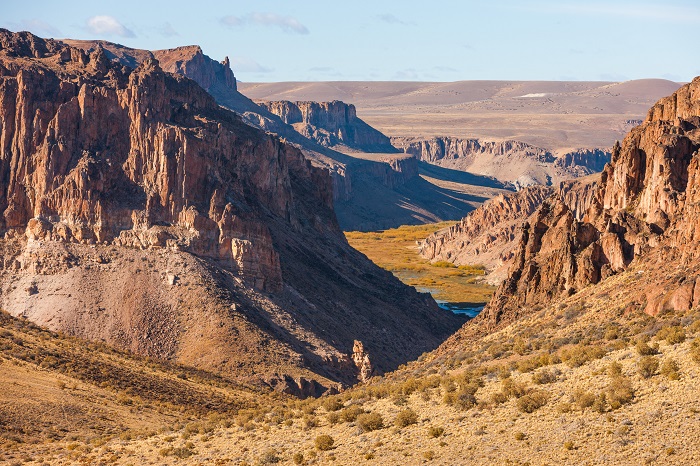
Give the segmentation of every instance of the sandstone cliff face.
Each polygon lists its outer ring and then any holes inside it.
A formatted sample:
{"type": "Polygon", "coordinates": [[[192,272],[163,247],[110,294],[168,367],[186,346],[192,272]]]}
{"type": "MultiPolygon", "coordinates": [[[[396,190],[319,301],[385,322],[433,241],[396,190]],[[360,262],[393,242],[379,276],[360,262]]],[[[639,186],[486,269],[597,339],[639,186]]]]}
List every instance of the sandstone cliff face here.
{"type": "Polygon", "coordinates": [[[0,298],[5,309],[61,331],[234,376],[265,381],[271,386],[297,394],[355,380],[356,374],[351,358],[354,340],[360,335],[378,371],[390,369],[438,344],[458,323],[428,300],[405,286],[348,246],[334,217],[331,182],[326,171],[312,166],[299,150],[243,123],[235,114],[222,108],[195,82],[183,76],[164,72],[155,59],[147,57],[135,70],[108,58],[103,47],[88,53],[56,41],[0,30],[0,226],[3,257],[0,272],[0,298]]]}
{"type": "Polygon", "coordinates": [[[392,138],[392,143],[397,147],[421,160],[442,166],[494,177],[502,181],[512,182],[517,188],[534,184],[554,185],[568,178],[584,176],[601,171],[610,158],[610,153],[599,149],[583,149],[568,151],[561,154],[554,154],[548,150],[518,141],[511,140],[501,141],[483,141],[476,139],[465,139],[446,137],[437,137],[428,139],[392,138]]]}
{"type": "Polygon", "coordinates": [[[339,101],[323,102],[257,101],[259,105],[281,118],[284,123],[291,125],[301,134],[326,147],[341,145],[368,152],[397,152],[391,144],[390,139],[357,117],[354,105],[339,101]]]}
{"type": "MultiPolygon", "coordinates": [[[[575,213],[563,201],[546,201],[524,230],[509,277],[498,290],[482,317],[494,325],[515,318],[529,306],[545,304],[628,268],[632,264],[655,264],[663,269],[678,266],[693,267],[698,256],[698,231],[697,184],[700,153],[700,77],[670,96],[661,100],[650,110],[645,122],[631,131],[621,144],[614,147],[611,162],[601,174],[599,186],[585,196],[593,199],[582,221],[577,221],[575,213]]],[[[686,309],[696,302],[693,279],[674,284],[650,285],[641,304],[649,314],[664,308],[686,309]]],[[[667,272],[662,272],[658,278],[659,283],[667,272]]]]}

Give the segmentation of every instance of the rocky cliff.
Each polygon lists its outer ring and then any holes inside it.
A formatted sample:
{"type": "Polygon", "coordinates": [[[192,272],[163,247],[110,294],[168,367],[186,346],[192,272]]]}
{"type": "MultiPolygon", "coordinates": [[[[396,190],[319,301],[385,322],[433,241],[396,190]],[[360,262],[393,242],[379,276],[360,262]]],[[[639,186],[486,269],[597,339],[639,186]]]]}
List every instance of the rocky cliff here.
{"type": "Polygon", "coordinates": [[[686,310],[700,302],[700,294],[694,276],[698,271],[698,229],[700,215],[697,185],[700,165],[700,78],[696,78],[669,97],[662,99],[652,107],[643,123],[630,131],[621,144],[613,148],[612,159],[600,176],[599,185],[586,195],[593,201],[581,221],[568,205],[555,198],[546,201],[524,228],[513,265],[508,278],[498,290],[482,317],[492,325],[511,320],[535,305],[541,305],[574,293],[589,285],[634,266],[639,268],[639,283],[646,283],[632,299],[642,309],[652,314],[664,309],[686,310]]]}
{"type": "Polygon", "coordinates": [[[392,145],[389,138],[367,124],[357,117],[355,106],[341,101],[323,102],[257,101],[259,105],[281,118],[284,123],[292,125],[299,133],[326,147],[341,145],[367,152],[385,152],[392,153],[397,151],[392,145]]]}
{"type": "Polygon", "coordinates": [[[0,222],[2,257],[0,283],[2,306],[12,313],[64,332],[232,376],[260,381],[301,395],[318,394],[335,383],[350,383],[359,375],[351,357],[355,340],[360,338],[375,370],[386,371],[436,345],[455,328],[454,316],[439,310],[431,300],[408,288],[348,246],[334,216],[331,182],[326,171],[313,167],[299,150],[243,123],[237,115],[223,108],[193,80],[163,71],[156,59],[148,57],[134,69],[109,58],[101,46],[89,53],[57,41],[0,29],[0,222]]]}
{"type": "Polygon", "coordinates": [[[466,139],[447,137],[437,137],[428,139],[392,138],[392,143],[397,147],[421,160],[442,166],[494,177],[505,182],[510,182],[519,188],[534,184],[553,185],[570,178],[584,176],[601,171],[610,158],[610,153],[600,149],[580,149],[564,151],[557,153],[519,141],[512,140],[498,141],[484,141],[477,139],[466,139]]]}

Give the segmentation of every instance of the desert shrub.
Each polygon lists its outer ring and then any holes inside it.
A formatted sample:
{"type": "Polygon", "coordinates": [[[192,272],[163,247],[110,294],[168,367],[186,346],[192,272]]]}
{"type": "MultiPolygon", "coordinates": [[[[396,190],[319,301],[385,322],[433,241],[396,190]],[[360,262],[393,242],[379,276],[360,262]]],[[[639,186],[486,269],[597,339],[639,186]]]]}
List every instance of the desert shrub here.
{"type": "Polygon", "coordinates": [[[591,407],[593,411],[600,413],[604,413],[607,409],[607,405],[606,394],[603,392],[595,396],[594,402],[591,407]]]}
{"type": "Polygon", "coordinates": [[[691,344],[690,353],[691,357],[696,363],[700,363],[700,338],[695,338],[691,344]]]}
{"type": "Polygon", "coordinates": [[[606,392],[608,402],[613,410],[620,408],[622,405],[630,403],[634,398],[634,390],[631,382],[627,377],[622,376],[611,377],[611,381],[606,392]]]}
{"type": "Polygon", "coordinates": [[[618,328],[612,326],[607,328],[604,335],[604,339],[610,341],[618,339],[620,335],[618,328]]]}
{"type": "Polygon", "coordinates": [[[541,385],[541,384],[545,384],[552,383],[556,381],[558,376],[558,371],[545,368],[543,368],[532,374],[532,379],[533,383],[541,385]]]}
{"type": "Polygon", "coordinates": [[[530,352],[531,348],[531,346],[521,337],[516,337],[513,343],[513,351],[521,356],[530,352]]]}
{"type": "Polygon", "coordinates": [[[586,363],[596,359],[602,358],[606,353],[605,349],[596,345],[589,345],[579,344],[572,347],[563,349],[560,353],[561,360],[571,367],[579,367],[586,363]]]}
{"type": "Polygon", "coordinates": [[[352,405],[340,411],[340,418],[345,422],[352,422],[356,421],[357,417],[365,412],[363,408],[358,405],[352,405]]]}
{"type": "Polygon", "coordinates": [[[581,389],[577,389],[573,395],[573,400],[579,408],[579,409],[583,410],[590,407],[595,403],[596,397],[593,393],[581,389]]]}
{"type": "Polygon", "coordinates": [[[377,430],[383,428],[383,419],[380,414],[375,412],[360,414],[357,418],[357,422],[363,431],[367,432],[377,430]]]}
{"type": "Polygon", "coordinates": [[[649,378],[655,375],[659,367],[659,361],[657,357],[651,356],[645,356],[640,358],[637,364],[638,372],[644,379],[649,378]]]}
{"type": "Polygon", "coordinates": [[[681,326],[671,326],[669,327],[665,327],[660,330],[659,331],[656,336],[659,340],[664,340],[670,344],[675,344],[684,342],[686,338],[685,329],[681,326]]]}
{"type": "Polygon", "coordinates": [[[293,455],[293,460],[294,464],[299,465],[303,464],[304,462],[304,457],[303,453],[299,452],[298,452],[293,455]]]}
{"type": "Polygon", "coordinates": [[[428,429],[428,436],[431,438],[436,438],[441,437],[444,433],[444,429],[443,427],[435,426],[430,426],[428,429]]]}
{"type": "Polygon", "coordinates": [[[332,398],[327,398],[327,399],[323,401],[322,405],[324,409],[328,412],[332,412],[337,411],[343,408],[344,406],[342,402],[338,399],[334,397],[332,398]]]}
{"type": "Polygon", "coordinates": [[[565,450],[573,450],[575,447],[574,443],[571,441],[567,441],[563,443],[565,444],[563,445],[565,450]]]}
{"type": "Polygon", "coordinates": [[[613,361],[608,365],[607,370],[608,375],[611,377],[622,375],[622,366],[617,362],[613,361]]]}
{"type": "Polygon", "coordinates": [[[316,437],[314,443],[316,448],[321,451],[327,451],[333,449],[334,439],[329,435],[324,434],[316,437]]]}
{"type": "Polygon", "coordinates": [[[268,449],[261,455],[258,462],[262,465],[274,464],[279,463],[281,459],[278,455],[276,451],[272,449],[268,449]]]}
{"type": "Polygon", "coordinates": [[[666,359],[660,368],[660,373],[665,376],[670,380],[679,380],[680,376],[680,369],[678,364],[675,360],[671,359],[666,359]]]}
{"type": "Polygon", "coordinates": [[[394,424],[398,427],[402,428],[417,423],[418,419],[417,414],[413,410],[409,408],[402,411],[397,414],[394,424]]]}
{"type": "Polygon", "coordinates": [[[527,435],[525,433],[521,432],[517,432],[514,434],[514,438],[519,441],[525,440],[527,437],[527,435]]]}
{"type": "Polygon", "coordinates": [[[527,392],[527,388],[524,383],[514,381],[511,377],[506,379],[502,380],[501,385],[502,389],[502,393],[508,398],[519,398],[523,396],[527,392]]]}
{"type": "Polygon", "coordinates": [[[531,413],[543,406],[548,402],[549,398],[549,393],[544,390],[532,390],[532,391],[524,395],[517,400],[517,404],[518,408],[521,412],[527,413],[531,413]]]}
{"type": "Polygon", "coordinates": [[[496,404],[502,404],[508,401],[508,397],[502,392],[495,392],[497,393],[493,393],[491,397],[491,401],[496,404]]]}
{"type": "Polygon", "coordinates": [[[423,453],[423,458],[429,461],[434,459],[435,457],[436,456],[434,451],[432,450],[428,450],[423,453]]]}
{"type": "Polygon", "coordinates": [[[191,449],[184,447],[177,447],[172,450],[172,455],[178,458],[183,459],[187,458],[195,454],[191,449]]]}
{"type": "Polygon", "coordinates": [[[640,340],[636,343],[635,348],[637,352],[640,356],[649,356],[654,355],[658,353],[658,348],[656,345],[653,347],[648,345],[648,343],[642,340],[640,340]]]}
{"type": "Polygon", "coordinates": [[[452,405],[461,410],[467,410],[475,406],[477,402],[475,395],[478,389],[478,386],[472,384],[468,384],[455,393],[452,405]]]}
{"type": "Polygon", "coordinates": [[[447,268],[455,268],[457,267],[454,263],[446,261],[437,261],[430,264],[434,267],[447,268]]]}
{"type": "Polygon", "coordinates": [[[304,428],[308,429],[313,428],[318,426],[318,420],[315,416],[311,415],[305,415],[302,420],[302,424],[304,428]]]}
{"type": "Polygon", "coordinates": [[[326,418],[328,422],[330,425],[334,425],[338,423],[340,419],[340,415],[336,412],[331,412],[327,414],[326,418]]]}

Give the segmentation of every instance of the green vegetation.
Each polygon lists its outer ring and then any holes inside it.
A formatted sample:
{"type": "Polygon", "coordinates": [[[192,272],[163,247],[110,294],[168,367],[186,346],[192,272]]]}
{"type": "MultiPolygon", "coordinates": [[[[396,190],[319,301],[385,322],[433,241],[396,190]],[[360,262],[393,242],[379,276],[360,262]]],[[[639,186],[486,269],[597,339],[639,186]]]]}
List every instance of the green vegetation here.
{"type": "Polygon", "coordinates": [[[314,443],[316,448],[321,451],[327,451],[332,449],[334,444],[334,439],[329,435],[323,434],[325,435],[320,435],[316,437],[314,443]]]}
{"type": "Polygon", "coordinates": [[[414,226],[402,226],[398,228],[376,232],[345,232],[346,237],[350,245],[364,254],[377,265],[391,272],[404,283],[422,290],[429,290],[436,299],[452,302],[467,302],[476,303],[488,301],[495,288],[477,280],[485,274],[484,266],[478,265],[457,267],[452,262],[438,261],[432,264],[418,254],[417,243],[437,231],[452,225],[456,222],[443,222],[433,224],[414,226]]]}
{"type": "Polygon", "coordinates": [[[362,414],[357,417],[357,422],[358,424],[364,432],[368,432],[381,429],[384,426],[382,417],[379,413],[374,412],[362,414]]]}

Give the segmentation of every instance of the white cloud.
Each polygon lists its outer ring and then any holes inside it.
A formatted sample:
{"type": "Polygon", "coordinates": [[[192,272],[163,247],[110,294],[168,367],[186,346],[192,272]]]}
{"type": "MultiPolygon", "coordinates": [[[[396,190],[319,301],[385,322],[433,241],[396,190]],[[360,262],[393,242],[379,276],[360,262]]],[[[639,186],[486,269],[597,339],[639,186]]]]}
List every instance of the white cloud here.
{"type": "Polygon", "coordinates": [[[300,34],[304,35],[309,33],[308,28],[295,18],[291,16],[285,16],[274,13],[254,12],[242,17],[231,15],[221,18],[221,23],[227,26],[234,27],[239,27],[248,24],[253,24],[274,27],[278,27],[285,32],[290,33],[300,34]]]}
{"type": "Polygon", "coordinates": [[[133,32],[122,24],[114,17],[106,15],[98,15],[92,17],[87,20],[87,28],[91,33],[99,35],[109,35],[129,38],[136,37],[133,32]]]}
{"type": "Polygon", "coordinates": [[[27,20],[22,20],[19,24],[20,28],[13,28],[18,29],[26,30],[42,37],[57,37],[61,35],[60,31],[52,25],[42,20],[38,19],[31,19],[27,20]]]}

